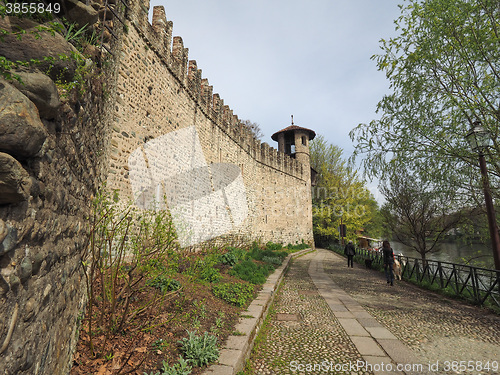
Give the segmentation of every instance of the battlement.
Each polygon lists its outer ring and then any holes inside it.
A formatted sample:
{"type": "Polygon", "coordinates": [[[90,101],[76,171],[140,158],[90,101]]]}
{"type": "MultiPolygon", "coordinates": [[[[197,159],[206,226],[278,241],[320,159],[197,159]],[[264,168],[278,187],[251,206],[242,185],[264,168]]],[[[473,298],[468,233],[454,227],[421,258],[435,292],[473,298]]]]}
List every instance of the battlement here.
{"type": "Polygon", "coordinates": [[[179,36],[172,37],[173,22],[167,20],[164,6],[153,6],[152,23],[149,23],[149,1],[131,0],[129,4],[129,10],[127,17],[150,49],[154,51],[164,65],[185,89],[188,94],[208,119],[225,133],[246,152],[259,162],[300,179],[306,179],[303,166],[295,159],[271,147],[255,138],[253,134],[242,122],[229,106],[224,104],[224,101],[209,83],[207,78],[202,78],[202,71],[195,60],[189,60],[188,54],[189,50],[184,47],[183,39],[179,36]]]}

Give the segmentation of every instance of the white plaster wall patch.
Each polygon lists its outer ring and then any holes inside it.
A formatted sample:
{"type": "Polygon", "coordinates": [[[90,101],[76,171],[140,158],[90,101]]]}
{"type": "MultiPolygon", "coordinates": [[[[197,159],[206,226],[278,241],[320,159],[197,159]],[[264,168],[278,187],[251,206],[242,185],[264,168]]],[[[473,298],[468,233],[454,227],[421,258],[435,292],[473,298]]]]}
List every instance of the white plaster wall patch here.
{"type": "Polygon", "coordinates": [[[139,208],[160,210],[165,209],[164,196],[170,210],[181,246],[191,246],[224,234],[241,225],[248,215],[248,208],[246,192],[240,168],[234,164],[222,163],[207,165],[195,126],[191,126],[180,130],[171,132],[152,140],[130,154],[128,161],[130,171],[129,176],[132,189],[134,202],[139,208]]]}

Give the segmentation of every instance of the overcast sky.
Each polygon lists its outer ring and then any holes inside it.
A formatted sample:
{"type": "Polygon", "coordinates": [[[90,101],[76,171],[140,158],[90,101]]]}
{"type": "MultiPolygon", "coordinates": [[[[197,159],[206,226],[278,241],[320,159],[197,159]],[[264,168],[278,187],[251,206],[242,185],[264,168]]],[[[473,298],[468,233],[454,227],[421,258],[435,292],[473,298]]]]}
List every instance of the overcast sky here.
{"type": "Polygon", "coordinates": [[[273,133],[290,125],[290,115],[294,114],[294,123],[313,130],[344,150],[345,159],[350,156],[354,147],[347,133],[360,123],[367,123],[378,116],[375,112],[377,103],[389,89],[385,74],[376,70],[376,63],[369,57],[380,52],[380,39],[395,35],[394,20],[401,14],[398,6],[403,0],[156,0],[151,0],[150,20],[153,6],[164,5],[168,21],[173,21],[173,36],[182,36],[185,47],[189,48],[189,59],[196,60],[203,78],[207,78],[214,89],[241,120],[248,119],[259,124],[264,134],[263,141],[276,148],[278,144],[270,139],[273,133]]]}

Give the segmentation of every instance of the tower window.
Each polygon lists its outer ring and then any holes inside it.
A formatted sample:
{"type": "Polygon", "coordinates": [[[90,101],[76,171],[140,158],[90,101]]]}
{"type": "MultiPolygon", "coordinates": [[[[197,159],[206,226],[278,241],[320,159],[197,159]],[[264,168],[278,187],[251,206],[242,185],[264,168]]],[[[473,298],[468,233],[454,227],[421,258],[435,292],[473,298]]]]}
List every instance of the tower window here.
{"type": "Polygon", "coordinates": [[[307,144],[306,137],[304,136],[302,136],[302,145],[306,146],[307,144]]]}

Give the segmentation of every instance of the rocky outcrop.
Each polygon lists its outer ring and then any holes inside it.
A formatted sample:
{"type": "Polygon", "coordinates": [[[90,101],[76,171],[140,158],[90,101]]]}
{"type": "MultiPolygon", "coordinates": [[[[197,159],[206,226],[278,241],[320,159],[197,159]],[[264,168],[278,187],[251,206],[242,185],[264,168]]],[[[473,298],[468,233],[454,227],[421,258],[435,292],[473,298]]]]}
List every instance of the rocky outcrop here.
{"type": "Polygon", "coordinates": [[[0,219],[0,256],[10,251],[14,248],[17,243],[17,230],[11,226],[0,219]]]}
{"type": "Polygon", "coordinates": [[[16,80],[11,83],[35,104],[39,112],[40,117],[44,119],[52,119],[56,117],[58,109],[61,104],[55,83],[46,75],[35,69],[31,71],[17,71],[16,74],[20,76],[22,83],[21,83],[16,80]]]}
{"type": "Polygon", "coordinates": [[[66,82],[72,81],[77,67],[75,59],[69,57],[78,51],[59,34],[46,31],[39,31],[40,24],[28,19],[22,19],[14,17],[0,18],[0,28],[5,30],[9,33],[3,37],[3,42],[0,43],[0,56],[4,56],[11,61],[25,61],[38,60],[37,67],[40,71],[47,73],[54,81],[59,80],[66,82]],[[27,31],[20,36],[20,41],[15,34],[21,29],[27,31]],[[62,59],[61,56],[67,56],[62,59]]]}
{"type": "MultiPolygon", "coordinates": [[[[73,55],[78,51],[61,35],[39,30],[41,25],[28,18],[0,17],[1,38],[0,43],[0,55],[17,65],[11,73],[19,75],[22,82],[3,79],[0,73],[0,347],[0,373],[5,375],[68,374],[72,363],[72,354],[78,338],[78,317],[84,309],[85,302],[82,260],[88,236],[88,219],[93,198],[101,183],[106,179],[108,167],[108,136],[111,131],[112,107],[116,97],[116,61],[122,44],[108,45],[116,54],[104,55],[94,46],[78,44],[78,48],[83,47],[86,58],[82,73],[76,76],[77,62],[73,55]],[[104,81],[107,85],[107,100],[102,96],[104,81]],[[72,85],[59,85],[66,82],[72,85]]],[[[62,11],[57,21],[64,17],[74,23],[73,32],[95,19],[95,15],[103,8],[101,0],[78,1],[60,0],[62,11]],[[68,2],[74,5],[73,15],[67,6],[68,2]],[[85,7],[86,2],[92,9],[85,7]]],[[[89,25],[87,29],[99,31],[101,24],[89,25]]],[[[124,8],[115,10],[125,19],[124,8]]]]}
{"type": "Polygon", "coordinates": [[[5,152],[19,158],[28,158],[37,154],[45,140],[47,136],[47,132],[39,117],[38,111],[35,105],[23,94],[9,83],[4,80],[0,80],[0,152],[5,152]]]}
{"type": "Polygon", "coordinates": [[[98,19],[98,13],[93,7],[86,4],[77,0],[64,0],[62,4],[65,11],[65,16],[68,21],[76,23],[78,27],[82,27],[86,25],[92,25],[96,23],[98,19]]]}
{"type": "Polygon", "coordinates": [[[31,183],[30,176],[18,161],[8,154],[0,153],[0,205],[5,204],[17,203],[28,199],[31,183]]]}

